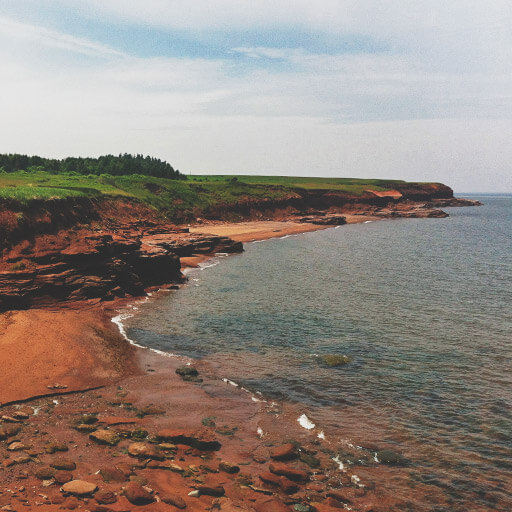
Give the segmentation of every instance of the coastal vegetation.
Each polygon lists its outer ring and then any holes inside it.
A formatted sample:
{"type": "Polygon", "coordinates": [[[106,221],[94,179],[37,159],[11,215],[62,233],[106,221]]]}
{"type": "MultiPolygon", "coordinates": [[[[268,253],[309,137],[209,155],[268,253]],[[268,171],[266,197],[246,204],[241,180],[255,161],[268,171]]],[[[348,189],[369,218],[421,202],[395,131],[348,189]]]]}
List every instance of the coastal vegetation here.
{"type": "Polygon", "coordinates": [[[139,154],[133,155],[125,153],[117,156],[111,155],[105,155],[97,158],[87,157],[69,157],[62,159],[56,159],[18,154],[0,154],[0,170],[7,172],[26,171],[30,172],[39,171],[45,171],[56,174],[74,173],[84,175],[97,175],[106,173],[115,176],[140,174],[170,179],[185,179],[184,175],[172,167],[169,163],[156,158],[139,154]]]}
{"type": "Polygon", "coordinates": [[[412,184],[399,180],[270,176],[228,175],[185,175],[174,169],[169,163],[147,156],[126,154],[117,156],[109,155],[93,158],[66,158],[62,160],[15,154],[2,154],[0,158],[0,200],[25,206],[36,200],[49,200],[75,198],[104,199],[119,198],[148,206],[171,220],[182,221],[200,217],[215,217],[219,211],[254,208],[265,209],[267,205],[286,205],[306,197],[326,192],[345,195],[357,200],[363,195],[371,196],[373,192],[383,192],[422,184],[412,184]]]}

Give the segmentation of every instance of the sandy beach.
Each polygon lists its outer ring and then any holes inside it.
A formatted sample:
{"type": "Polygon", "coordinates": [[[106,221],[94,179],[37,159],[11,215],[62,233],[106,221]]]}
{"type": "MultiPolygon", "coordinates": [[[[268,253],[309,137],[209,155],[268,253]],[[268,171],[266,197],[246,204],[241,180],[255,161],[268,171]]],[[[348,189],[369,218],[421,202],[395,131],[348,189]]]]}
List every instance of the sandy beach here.
{"type": "MultiPolygon", "coordinates": [[[[296,234],[332,228],[331,226],[320,225],[290,221],[254,221],[234,223],[210,221],[204,224],[193,225],[189,228],[191,233],[205,233],[229,237],[233,239],[244,243],[253,241],[262,240],[296,234]]],[[[353,215],[343,213],[347,224],[361,223],[370,220],[382,220],[380,218],[368,215],[353,215]]]]}

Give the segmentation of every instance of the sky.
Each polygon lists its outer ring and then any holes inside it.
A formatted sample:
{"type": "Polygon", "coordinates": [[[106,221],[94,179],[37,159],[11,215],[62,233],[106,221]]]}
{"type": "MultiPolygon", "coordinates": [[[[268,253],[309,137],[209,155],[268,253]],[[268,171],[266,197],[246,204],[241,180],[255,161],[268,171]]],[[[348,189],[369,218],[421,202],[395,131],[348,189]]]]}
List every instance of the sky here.
{"type": "Polygon", "coordinates": [[[0,0],[0,153],[36,154],[49,157],[98,156],[102,154],[141,153],[164,159],[184,173],[253,174],[404,179],[414,181],[440,181],[460,192],[512,192],[512,1],[501,0],[272,0],[0,0]]]}

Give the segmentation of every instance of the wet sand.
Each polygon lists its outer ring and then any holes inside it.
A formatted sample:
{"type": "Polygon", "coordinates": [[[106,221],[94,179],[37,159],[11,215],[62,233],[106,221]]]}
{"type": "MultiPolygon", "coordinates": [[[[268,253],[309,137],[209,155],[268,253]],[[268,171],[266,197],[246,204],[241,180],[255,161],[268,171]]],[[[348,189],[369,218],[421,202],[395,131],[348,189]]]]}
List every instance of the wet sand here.
{"type": "Polygon", "coordinates": [[[110,320],[110,316],[99,307],[85,306],[79,309],[35,309],[7,312],[0,315],[0,349],[2,356],[2,370],[0,374],[0,404],[29,399],[31,397],[91,388],[101,386],[138,371],[134,358],[134,349],[126,343],[110,320]]]}

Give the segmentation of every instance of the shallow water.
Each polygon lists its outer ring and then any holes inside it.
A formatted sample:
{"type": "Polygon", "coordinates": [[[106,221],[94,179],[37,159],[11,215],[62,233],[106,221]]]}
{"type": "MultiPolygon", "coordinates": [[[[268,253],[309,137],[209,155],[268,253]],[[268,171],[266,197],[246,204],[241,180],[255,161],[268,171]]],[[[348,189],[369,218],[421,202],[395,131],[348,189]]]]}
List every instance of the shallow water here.
{"type": "Polygon", "coordinates": [[[501,509],[511,497],[512,451],[512,197],[482,197],[485,207],[451,208],[447,219],[409,219],[353,225],[248,245],[243,255],[219,259],[219,264],[189,273],[189,284],[179,291],[168,293],[141,306],[139,313],[127,323],[129,336],[141,344],[206,360],[218,373],[272,398],[296,402],[332,436],[393,447],[411,459],[410,479],[441,490],[453,504],[472,503],[476,510],[501,509]],[[319,356],[332,353],[349,355],[353,362],[338,368],[325,367],[319,356]]]}

